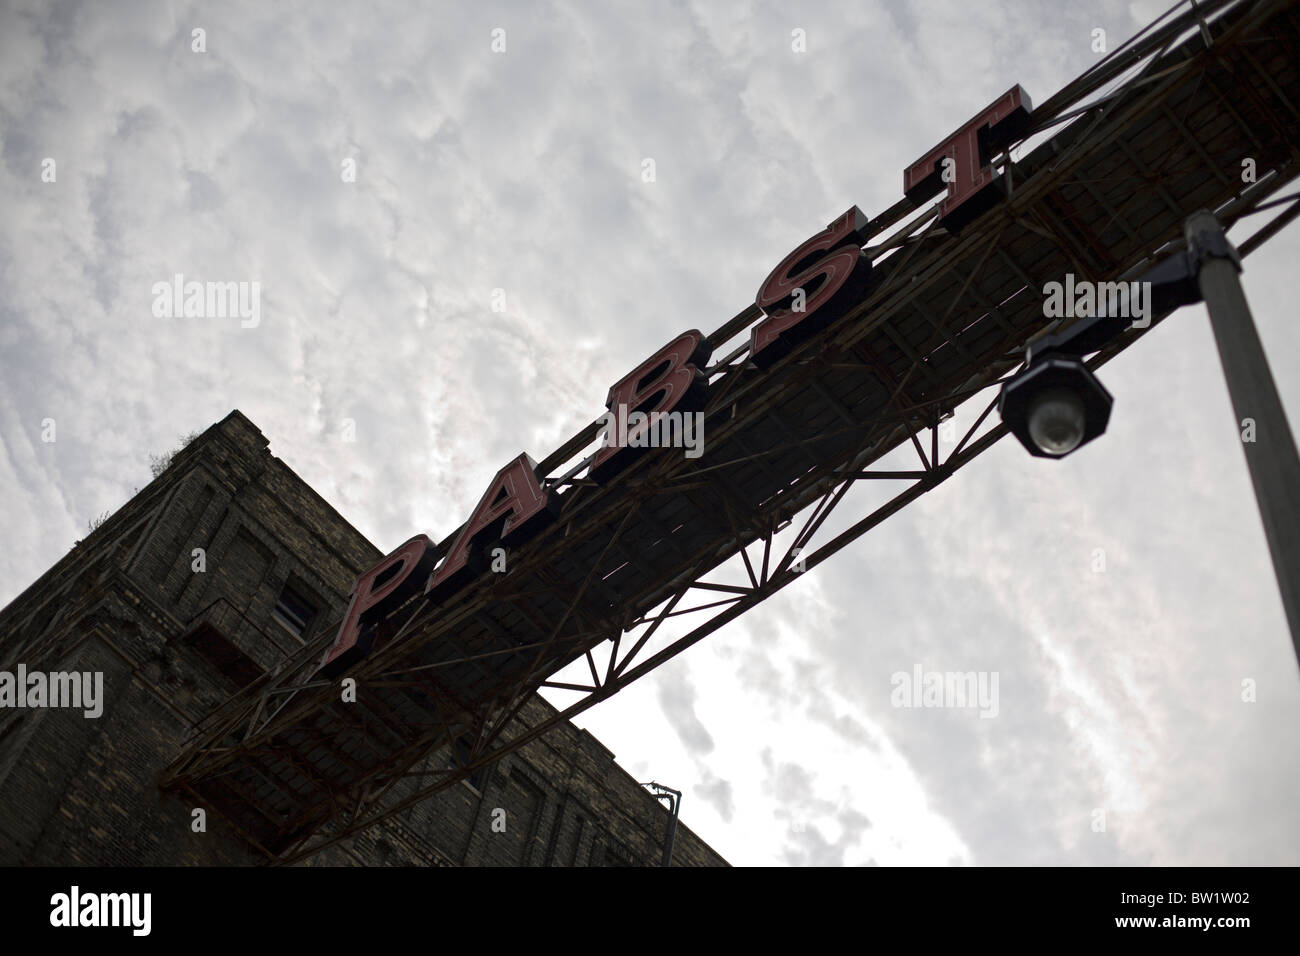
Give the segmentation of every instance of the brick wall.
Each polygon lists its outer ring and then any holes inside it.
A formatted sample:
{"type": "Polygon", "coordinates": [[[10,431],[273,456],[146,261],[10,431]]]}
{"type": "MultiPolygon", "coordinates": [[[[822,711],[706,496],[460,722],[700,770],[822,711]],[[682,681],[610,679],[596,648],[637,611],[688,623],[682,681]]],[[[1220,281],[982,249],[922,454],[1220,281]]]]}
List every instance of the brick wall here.
{"type": "MultiPolygon", "coordinates": [[[[261,671],[269,670],[344,610],[353,580],[383,554],[269,451],[266,437],[237,410],[176,455],[167,469],[0,612],[0,670],[103,672],[105,702],[98,720],[67,709],[0,709],[0,864],[252,864],[263,858],[220,820],[210,815],[205,833],[194,833],[189,802],[160,792],[156,777],[181,751],[195,723],[261,671]],[[286,584],[317,610],[302,637],[278,620],[272,609],[286,584]]],[[[669,814],[592,736],[565,722],[477,777],[433,796],[308,860],[311,865],[659,865],[669,814]]],[[[722,858],[679,823],[673,865],[726,865],[722,858]]],[[[510,738],[555,712],[535,696],[504,734],[510,738]]],[[[431,757],[427,765],[448,766],[450,754],[431,757]]]]}

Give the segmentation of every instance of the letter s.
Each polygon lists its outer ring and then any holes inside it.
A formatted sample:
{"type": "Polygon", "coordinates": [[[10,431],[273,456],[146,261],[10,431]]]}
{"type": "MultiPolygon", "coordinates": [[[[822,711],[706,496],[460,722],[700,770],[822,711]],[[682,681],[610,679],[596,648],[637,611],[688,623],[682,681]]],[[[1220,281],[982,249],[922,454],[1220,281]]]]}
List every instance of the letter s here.
{"type": "Polygon", "coordinates": [[[825,229],[792,251],[768,276],[757,294],[756,304],[769,316],[752,329],[750,359],[765,369],[788,353],[799,343],[834,320],[861,295],[871,270],[871,261],[860,249],[870,235],[867,216],[855,205],[825,229]],[[803,311],[795,311],[785,306],[799,288],[803,290],[805,301],[803,311]]]}

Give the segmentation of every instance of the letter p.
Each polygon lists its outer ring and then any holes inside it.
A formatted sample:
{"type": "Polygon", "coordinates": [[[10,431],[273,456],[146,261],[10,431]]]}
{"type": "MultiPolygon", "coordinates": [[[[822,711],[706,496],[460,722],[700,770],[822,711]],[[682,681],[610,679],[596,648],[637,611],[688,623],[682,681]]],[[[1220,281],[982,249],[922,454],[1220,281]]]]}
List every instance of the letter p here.
{"type": "Polygon", "coordinates": [[[353,589],[348,610],[334,642],[321,661],[321,671],[331,678],[345,671],[357,661],[368,655],[373,641],[373,630],[367,626],[403,603],[420,590],[431,573],[438,557],[437,548],[426,535],[416,535],[357,578],[353,589]]]}

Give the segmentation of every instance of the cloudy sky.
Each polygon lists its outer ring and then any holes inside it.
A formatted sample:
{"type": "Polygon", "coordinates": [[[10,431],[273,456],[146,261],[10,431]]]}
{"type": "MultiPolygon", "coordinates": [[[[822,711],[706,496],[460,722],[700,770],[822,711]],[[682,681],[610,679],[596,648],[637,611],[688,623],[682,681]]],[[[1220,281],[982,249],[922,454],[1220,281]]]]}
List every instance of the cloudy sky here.
{"type": "MultiPolygon", "coordinates": [[[[607,387],[683,329],[713,329],[745,307],[774,264],[854,203],[873,215],[900,198],[902,169],[1016,81],[1039,103],[1095,62],[1093,29],[1104,29],[1112,49],[1165,9],[1165,2],[671,2],[270,4],[0,1],[0,491],[6,547],[0,554],[0,603],[7,602],[149,478],[149,457],[239,408],[269,436],[272,449],[384,551],[423,531],[440,540],[464,520],[494,472],[524,449],[538,460],[602,411],[607,387]],[[260,281],[260,321],[155,316],[153,286],[179,273],[197,281],[260,281]],[[57,442],[41,442],[43,420],[56,420],[57,442]],[[792,50],[792,30],[806,31],[806,53],[792,50]]],[[[1102,372],[1117,404],[1108,435],[1062,463],[1031,459],[1011,439],[765,604],[580,719],[633,774],[684,790],[683,820],[735,864],[1300,864],[1300,775],[1294,729],[1300,719],[1300,680],[1207,319],[1199,306],[1178,313],[1102,372]],[[998,674],[999,712],[891,707],[891,675],[915,669],[998,674]]],[[[1293,287],[1300,228],[1293,225],[1247,262],[1246,287],[1292,423],[1300,421],[1300,344],[1293,287]]]]}

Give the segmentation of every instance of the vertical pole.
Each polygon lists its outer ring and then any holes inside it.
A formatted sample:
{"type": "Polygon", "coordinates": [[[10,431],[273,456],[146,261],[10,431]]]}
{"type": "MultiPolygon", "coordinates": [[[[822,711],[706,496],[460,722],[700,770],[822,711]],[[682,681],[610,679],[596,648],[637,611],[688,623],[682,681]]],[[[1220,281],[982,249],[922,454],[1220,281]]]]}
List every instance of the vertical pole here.
{"type": "Polygon", "coordinates": [[[675,835],[680,811],[681,793],[677,791],[670,791],[672,795],[672,812],[668,825],[662,863],[663,867],[671,867],[673,851],[675,842],[675,835]]]}
{"type": "Polygon", "coordinates": [[[661,863],[662,867],[670,867],[675,840],[675,834],[680,810],[681,792],[652,781],[641,785],[652,790],[657,800],[661,800],[667,803],[670,813],[661,863]]]}
{"type": "Polygon", "coordinates": [[[1297,658],[1300,663],[1300,458],[1238,277],[1241,260],[1212,213],[1201,209],[1187,219],[1185,233],[1201,296],[1206,304],[1239,430],[1246,429],[1246,418],[1254,422],[1254,440],[1242,442],[1297,658]]]}

